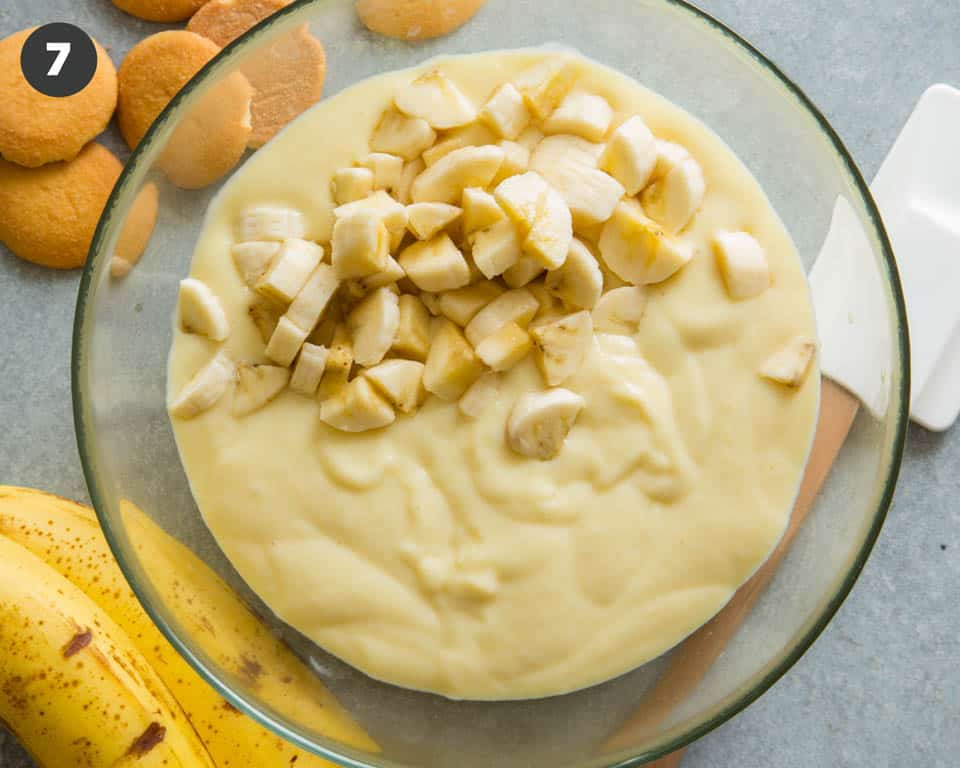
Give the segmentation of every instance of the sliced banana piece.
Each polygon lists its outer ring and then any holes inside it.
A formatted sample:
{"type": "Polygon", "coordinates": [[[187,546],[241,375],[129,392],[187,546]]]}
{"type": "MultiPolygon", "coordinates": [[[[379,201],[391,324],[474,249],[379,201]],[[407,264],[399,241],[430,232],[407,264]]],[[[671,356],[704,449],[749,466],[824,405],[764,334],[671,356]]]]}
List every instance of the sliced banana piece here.
{"type": "Polygon", "coordinates": [[[422,382],[425,367],[423,363],[411,360],[392,359],[383,362],[364,371],[363,375],[371,381],[375,387],[395,408],[404,413],[411,413],[419,407],[426,395],[422,382]]]}
{"type": "Polygon", "coordinates": [[[248,309],[248,314],[256,327],[264,343],[268,343],[276,328],[280,318],[285,312],[285,306],[262,296],[255,296],[248,309]]]}
{"type": "Polygon", "coordinates": [[[256,290],[265,296],[279,302],[290,303],[322,260],[324,256],[324,249],[315,243],[298,239],[288,239],[283,242],[279,252],[268,270],[256,285],[256,290]]]}
{"type": "Polygon", "coordinates": [[[171,416],[183,419],[190,419],[211,408],[222,396],[230,383],[236,380],[236,364],[221,350],[194,375],[168,407],[171,416]]]}
{"type": "Polygon", "coordinates": [[[608,173],[622,185],[628,195],[633,196],[637,194],[646,186],[654,172],[657,162],[658,152],[656,139],[644,121],[638,116],[632,116],[618,127],[611,136],[599,160],[599,167],[608,173]]]}
{"type": "Polygon", "coordinates": [[[592,313],[594,330],[598,333],[605,333],[632,336],[637,332],[645,310],[647,294],[645,286],[623,286],[609,291],[601,296],[592,313]]]}
{"type": "Polygon", "coordinates": [[[811,339],[804,337],[796,337],[768,358],[761,366],[759,372],[762,377],[789,387],[798,387],[802,384],[811,365],[816,351],[816,343],[811,339]]]}
{"type": "Polygon", "coordinates": [[[529,333],[515,322],[509,322],[482,340],[476,347],[475,351],[480,360],[491,369],[499,372],[506,371],[512,368],[530,353],[532,349],[532,341],[529,333]]]}
{"type": "Polygon", "coordinates": [[[387,191],[394,190],[399,186],[404,166],[404,160],[401,156],[389,153],[379,152],[371,152],[360,162],[361,166],[370,170],[372,174],[373,190],[383,190],[387,191]]]}
{"type": "Polygon", "coordinates": [[[506,83],[497,88],[480,111],[479,116],[480,120],[495,130],[501,137],[512,140],[518,137],[524,130],[530,122],[530,114],[526,106],[522,95],[512,83],[506,83]]]}
{"type": "Polygon", "coordinates": [[[489,303],[475,315],[465,328],[466,339],[474,346],[509,322],[513,322],[522,327],[526,327],[539,309],[539,304],[530,291],[524,288],[520,288],[507,291],[489,303]]]}
{"type": "Polygon", "coordinates": [[[240,363],[237,367],[238,378],[233,401],[233,415],[238,416],[245,416],[263,407],[280,394],[290,381],[290,373],[289,368],[269,365],[255,365],[240,363]]]}
{"type": "Polygon", "coordinates": [[[457,206],[445,203],[431,202],[415,203],[407,206],[407,227],[419,240],[428,240],[457,220],[462,215],[462,209],[457,206]]]}
{"type": "Polygon", "coordinates": [[[545,289],[568,306],[583,309],[593,309],[600,298],[603,288],[603,274],[597,261],[587,246],[581,241],[575,238],[571,242],[566,259],[561,267],[548,273],[545,279],[545,289]]]}
{"type": "Polygon", "coordinates": [[[337,219],[346,217],[359,212],[369,212],[377,214],[390,234],[403,233],[407,224],[407,216],[406,207],[382,190],[378,190],[367,197],[338,207],[334,209],[334,214],[337,219]]]}
{"type": "Polygon", "coordinates": [[[421,157],[426,167],[430,167],[443,157],[458,149],[468,146],[468,143],[464,137],[459,136],[450,137],[438,142],[428,149],[424,151],[421,157]]]}
{"type": "Polygon", "coordinates": [[[325,346],[317,345],[308,342],[303,344],[291,377],[289,383],[289,388],[293,391],[312,398],[316,393],[326,367],[329,351],[325,346]]]}
{"type": "Polygon", "coordinates": [[[383,270],[389,257],[389,234],[379,214],[368,210],[361,210],[336,218],[333,229],[331,247],[333,268],[338,279],[361,278],[369,276],[383,270]]]}
{"type": "Polygon", "coordinates": [[[485,187],[490,184],[496,175],[504,158],[503,149],[493,145],[469,146],[452,151],[427,168],[413,181],[410,192],[413,202],[440,202],[454,204],[462,197],[463,190],[468,187],[485,187]]]}
{"type": "Polygon", "coordinates": [[[503,273],[503,279],[507,286],[511,288],[519,288],[525,286],[541,274],[545,269],[541,263],[532,257],[524,256],[503,273]]]}
{"type": "Polygon", "coordinates": [[[423,119],[406,115],[394,110],[388,110],[383,116],[374,131],[370,141],[370,146],[373,151],[397,155],[409,161],[419,157],[422,152],[432,146],[436,140],[436,131],[423,119]]]}
{"type": "Polygon", "coordinates": [[[350,314],[347,319],[347,326],[351,334],[354,357],[357,364],[365,366],[375,365],[381,361],[393,344],[399,325],[399,303],[398,296],[385,286],[374,291],[361,302],[350,314]]]}
{"type": "Polygon", "coordinates": [[[532,322],[538,325],[558,318],[568,314],[570,310],[566,308],[561,300],[548,291],[543,281],[536,281],[529,283],[526,287],[534,296],[539,304],[539,308],[532,322]]]}
{"type": "Polygon", "coordinates": [[[509,448],[519,455],[542,460],[552,459],[558,455],[572,427],[585,404],[584,397],[562,387],[540,392],[531,392],[521,395],[513,405],[506,424],[506,440],[509,448]]]}
{"type": "Polygon", "coordinates": [[[393,103],[402,113],[425,120],[434,129],[445,130],[470,123],[477,118],[476,108],[457,86],[440,70],[430,70],[396,92],[393,103]]]}
{"type": "Polygon", "coordinates": [[[408,294],[402,294],[398,300],[398,308],[399,316],[398,327],[391,350],[397,356],[421,362],[426,360],[430,342],[430,315],[419,297],[408,294]]]}
{"type": "Polygon", "coordinates": [[[359,167],[340,168],[334,175],[331,184],[331,191],[335,202],[339,205],[345,204],[362,199],[370,195],[374,188],[374,174],[369,168],[359,167]]]}
{"type": "Polygon", "coordinates": [[[468,236],[473,262],[485,278],[491,279],[501,274],[518,262],[522,255],[522,246],[514,224],[510,220],[502,219],[488,227],[472,233],[468,236]]]}
{"type": "Polygon", "coordinates": [[[507,140],[501,140],[496,144],[504,153],[504,158],[498,171],[491,184],[496,185],[508,177],[523,173],[528,170],[531,151],[519,143],[507,140]]]}
{"type": "Polygon", "coordinates": [[[231,251],[235,266],[244,283],[249,287],[254,288],[268,270],[279,252],[281,247],[280,242],[258,241],[233,244],[231,251]]]}
{"type": "Polygon", "coordinates": [[[706,183],[701,166],[688,152],[685,157],[674,165],[666,174],[649,185],[641,194],[640,198],[645,213],[672,232],[677,233],[685,228],[702,204],[706,189],[706,183]]]}
{"type": "Polygon", "coordinates": [[[346,432],[362,432],[387,426],[395,421],[395,412],[387,400],[379,394],[367,378],[360,376],[344,386],[340,391],[323,400],[321,404],[320,415],[321,420],[336,429],[346,432]]]}
{"type": "Polygon", "coordinates": [[[309,334],[313,330],[338,288],[340,284],[333,267],[321,262],[296,296],[286,312],[286,316],[289,320],[309,334]]]}
{"type": "Polygon", "coordinates": [[[499,183],[494,191],[494,197],[510,219],[515,223],[524,238],[529,233],[537,216],[540,204],[549,187],[545,179],[538,173],[532,171],[510,177],[499,183]]]}
{"type": "Polygon", "coordinates": [[[426,166],[422,157],[417,157],[412,161],[408,162],[404,165],[398,185],[395,191],[398,200],[401,204],[406,205],[412,202],[411,195],[412,186],[415,179],[422,173],[426,166]]]}
{"type": "Polygon", "coordinates": [[[435,317],[440,315],[440,298],[438,294],[425,291],[421,291],[419,296],[422,302],[430,314],[435,317]]]}
{"type": "Polygon", "coordinates": [[[576,135],[593,142],[600,142],[606,134],[613,118],[613,110],[608,101],[601,96],[584,91],[572,91],[566,95],[560,104],[543,123],[543,129],[548,134],[569,134],[576,135]]]}
{"type": "Polygon", "coordinates": [[[463,211],[462,224],[463,234],[468,235],[475,231],[486,228],[503,219],[505,215],[493,195],[480,188],[474,187],[469,187],[464,189],[461,202],[461,207],[463,211]]]}
{"type": "Polygon", "coordinates": [[[572,60],[563,57],[551,56],[526,69],[514,78],[513,84],[523,97],[529,111],[535,118],[542,120],[548,117],[562,100],[572,86],[577,76],[577,69],[572,60]]]}
{"type": "Polygon", "coordinates": [[[548,386],[554,386],[567,380],[579,371],[593,343],[593,326],[590,312],[581,311],[532,328],[530,332],[533,339],[536,361],[548,386]]]}
{"type": "Polygon", "coordinates": [[[470,283],[470,269],[463,255],[447,234],[443,233],[429,240],[415,242],[404,249],[399,256],[398,260],[406,275],[419,289],[431,292],[439,292],[462,287],[470,283]]]}
{"type": "Polygon", "coordinates": [[[692,245],[667,234],[661,225],[647,217],[640,205],[631,197],[620,203],[604,227],[598,244],[601,256],[608,267],[623,280],[633,284],[651,284],[666,280],[689,262],[693,255],[692,245]]]}
{"type": "Polygon", "coordinates": [[[745,232],[720,231],[715,234],[713,240],[714,253],[729,296],[735,300],[743,300],[753,298],[763,293],[770,285],[770,271],[764,250],[755,238],[745,232]]]}
{"type": "Polygon", "coordinates": [[[266,347],[265,353],[268,358],[279,365],[286,367],[291,365],[310,332],[295,324],[284,315],[279,321],[266,347]]]}
{"type": "Polygon", "coordinates": [[[439,309],[440,313],[461,327],[465,327],[482,308],[498,297],[504,292],[503,288],[493,281],[484,280],[463,288],[442,293],[439,298],[439,309]]]}
{"type": "Polygon", "coordinates": [[[546,269],[553,270],[560,268],[565,262],[573,239],[573,233],[571,213],[562,196],[554,189],[548,185],[539,199],[534,221],[522,245],[524,253],[531,257],[546,269]]]}
{"type": "Polygon", "coordinates": [[[292,208],[276,205],[256,205],[244,210],[237,228],[237,242],[260,241],[281,241],[292,238],[303,239],[306,229],[306,222],[302,213],[292,208]]]}
{"type": "Polygon", "coordinates": [[[437,329],[433,336],[424,371],[423,382],[426,389],[446,401],[453,401],[459,399],[470,385],[483,373],[484,367],[460,329],[452,322],[444,318],[440,318],[436,321],[437,329]]]}
{"type": "Polygon", "coordinates": [[[380,287],[393,285],[404,278],[405,274],[399,263],[392,257],[388,256],[385,267],[380,271],[359,280],[359,284],[364,294],[380,287]]]}
{"type": "Polygon", "coordinates": [[[501,390],[503,375],[492,371],[485,373],[472,384],[461,397],[458,402],[459,410],[465,415],[472,418],[478,418],[489,408],[496,403],[501,390]]]}
{"type": "Polygon", "coordinates": [[[336,326],[328,353],[324,372],[317,393],[318,398],[322,401],[337,395],[347,386],[354,361],[352,347],[349,340],[349,333],[344,324],[336,326]]]}
{"type": "Polygon", "coordinates": [[[229,335],[230,329],[226,314],[220,301],[207,284],[194,278],[187,278],[180,282],[178,297],[178,311],[179,325],[183,331],[204,336],[214,341],[224,341],[229,335]]]}

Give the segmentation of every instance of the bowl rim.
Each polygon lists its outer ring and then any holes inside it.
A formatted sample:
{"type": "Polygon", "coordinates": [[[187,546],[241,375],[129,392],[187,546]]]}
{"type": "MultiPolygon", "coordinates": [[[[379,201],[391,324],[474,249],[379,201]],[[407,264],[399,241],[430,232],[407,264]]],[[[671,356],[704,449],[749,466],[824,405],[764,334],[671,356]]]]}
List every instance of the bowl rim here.
{"type": "MultiPolygon", "coordinates": [[[[895,411],[883,488],[867,532],[846,573],[820,611],[780,660],[771,663],[768,670],[695,726],[686,729],[650,749],[621,759],[612,754],[604,768],[634,768],[683,748],[726,722],[760,697],[794,665],[825,629],[853,588],[877,540],[893,498],[906,439],[910,390],[910,359],[906,309],[896,261],[879,210],[860,171],[842,140],[814,102],[764,53],[717,18],[687,0],[641,0],[680,11],[732,43],[775,80],[811,116],[829,142],[860,197],[881,252],[882,265],[893,300],[897,352],[902,363],[891,403],[895,411]]],[[[96,278],[107,265],[107,233],[121,197],[148,171],[140,168],[144,155],[187,99],[246,47],[251,46],[264,34],[310,7],[319,7],[343,0],[296,0],[262,21],[218,52],[167,104],[125,164],[98,222],[79,285],[73,328],[71,363],[72,404],[78,451],[90,498],[109,546],[133,592],[154,624],[191,667],[229,702],[262,725],[298,747],[349,768],[380,768],[393,762],[373,762],[347,755],[313,740],[247,700],[205,664],[156,609],[137,579],[137,568],[119,543],[119,536],[107,514],[93,459],[92,438],[84,423],[89,404],[82,381],[87,335],[84,327],[96,278]]],[[[601,765],[594,757],[590,764],[601,765]]]]}

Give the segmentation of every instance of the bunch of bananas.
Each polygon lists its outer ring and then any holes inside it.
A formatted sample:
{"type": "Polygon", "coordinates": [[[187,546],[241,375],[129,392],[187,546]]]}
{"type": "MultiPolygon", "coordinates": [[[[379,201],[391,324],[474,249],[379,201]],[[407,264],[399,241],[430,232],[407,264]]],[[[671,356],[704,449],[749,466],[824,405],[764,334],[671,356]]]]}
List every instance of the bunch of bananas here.
{"type": "MultiPolygon", "coordinates": [[[[44,768],[128,766],[251,768],[330,766],[327,762],[292,746],[231,706],[178,655],[143,610],[115,562],[91,509],[35,490],[0,486],[0,722],[5,722],[44,768]]],[[[167,574],[171,598],[179,619],[211,638],[204,651],[220,664],[256,670],[250,683],[267,701],[285,703],[327,736],[370,751],[376,747],[291,651],[276,639],[225,583],[200,560],[130,504],[124,510],[150,574],[167,574]]]]}

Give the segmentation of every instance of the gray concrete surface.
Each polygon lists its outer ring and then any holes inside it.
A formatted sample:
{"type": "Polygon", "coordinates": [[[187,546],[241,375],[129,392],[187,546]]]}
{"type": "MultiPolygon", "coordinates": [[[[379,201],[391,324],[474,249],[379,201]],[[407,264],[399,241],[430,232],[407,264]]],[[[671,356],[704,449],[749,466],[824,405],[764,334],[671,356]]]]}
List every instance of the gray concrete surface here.
{"type": "MultiPolygon", "coordinates": [[[[953,768],[960,763],[960,520],[960,427],[940,437],[912,426],[896,500],[883,535],[855,590],[817,643],[783,680],[748,710],[693,746],[684,765],[688,768],[924,767],[953,768]]],[[[830,119],[866,175],[871,178],[920,94],[932,82],[960,83],[960,2],[943,0],[700,0],[700,5],[746,36],[775,60],[806,91],[830,119]]],[[[80,499],[87,498],[75,446],[70,403],[69,350],[78,273],[56,273],[28,265],[0,251],[0,482],[35,486],[80,499]]],[[[106,45],[116,62],[137,39],[160,27],[125,16],[105,0],[1,0],[0,38],[25,26],[58,20],[76,22],[106,45]]],[[[0,768],[24,768],[32,764],[12,738],[0,728],[0,768]]],[[[119,150],[113,135],[104,140],[119,150]]]]}

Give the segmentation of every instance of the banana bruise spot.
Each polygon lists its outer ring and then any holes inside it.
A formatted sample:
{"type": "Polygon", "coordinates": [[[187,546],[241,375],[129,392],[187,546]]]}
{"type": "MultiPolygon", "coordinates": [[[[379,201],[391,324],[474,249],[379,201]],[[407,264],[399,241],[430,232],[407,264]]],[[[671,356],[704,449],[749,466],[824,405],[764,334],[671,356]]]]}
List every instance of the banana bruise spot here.
{"type": "Polygon", "coordinates": [[[147,754],[164,740],[166,733],[166,728],[155,722],[151,722],[143,733],[135,740],[127,751],[127,755],[132,757],[139,758],[147,754]]]}
{"type": "Polygon", "coordinates": [[[64,658],[68,659],[78,653],[85,648],[90,645],[93,635],[91,630],[88,628],[75,634],[71,639],[64,647],[62,651],[64,658]]]}

